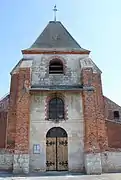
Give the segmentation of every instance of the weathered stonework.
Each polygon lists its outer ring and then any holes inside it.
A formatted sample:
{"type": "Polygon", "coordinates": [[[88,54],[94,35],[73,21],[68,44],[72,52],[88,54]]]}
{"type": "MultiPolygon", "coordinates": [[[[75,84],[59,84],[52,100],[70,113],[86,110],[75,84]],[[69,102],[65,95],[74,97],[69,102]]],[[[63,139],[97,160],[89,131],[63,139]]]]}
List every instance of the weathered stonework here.
{"type": "MultiPolygon", "coordinates": [[[[0,101],[0,119],[1,123],[0,130],[0,148],[6,147],[6,149],[0,151],[0,170],[11,170],[15,173],[25,173],[41,171],[46,171],[46,135],[49,130],[54,127],[58,127],[62,128],[66,131],[68,139],[68,171],[82,172],[86,171],[87,174],[100,174],[103,172],[117,172],[121,170],[121,143],[121,107],[116,104],[107,98],[103,96],[101,77],[101,71],[89,57],[89,51],[81,48],[67,32],[63,29],[62,37],[67,33],[67,38],[62,39],[59,37],[50,37],[50,43],[47,49],[45,47],[48,43],[47,37],[49,37],[53,31],[45,36],[46,43],[33,43],[36,47],[44,44],[44,48],[31,48],[22,51],[23,57],[11,72],[11,77],[10,96],[8,101],[0,101]],[[64,104],[63,119],[58,122],[49,118],[49,100],[54,97],[58,97],[62,99],[64,104]],[[49,73],[49,64],[52,59],[57,59],[63,63],[63,74],[53,74],[49,73]],[[40,145],[40,152],[36,155],[33,149],[34,145],[40,145]],[[120,118],[116,119],[113,118],[113,112],[118,110],[119,112],[120,118]],[[70,46],[66,48],[56,48],[63,44],[70,46]],[[60,40],[59,46],[52,48],[50,48],[60,40]],[[1,108],[1,102],[5,104],[6,109],[1,108]],[[80,49],[76,49],[77,46],[80,49]]],[[[59,24],[58,28],[63,27],[59,22],[50,22],[50,28],[52,24],[55,31],[56,30],[55,26],[59,24]]],[[[43,35],[36,41],[40,41],[41,37],[43,42],[43,35]]],[[[56,63],[54,67],[58,67],[56,63]]]]}
{"type": "Polygon", "coordinates": [[[23,173],[28,174],[29,172],[29,155],[27,154],[16,154],[14,155],[13,168],[13,173],[23,173]]]}
{"type": "Polygon", "coordinates": [[[101,156],[101,154],[99,153],[88,153],[90,154],[85,154],[85,165],[86,173],[89,174],[101,174],[102,172],[101,156]]]}
{"type": "Polygon", "coordinates": [[[83,172],[84,164],[84,157],[83,159],[84,151],[84,146],[83,141],[84,137],[83,116],[83,111],[81,94],[79,93],[75,94],[70,92],[64,93],[65,101],[65,103],[68,108],[68,118],[67,120],[63,120],[58,123],[52,122],[54,121],[45,120],[45,112],[46,100],[49,95],[49,93],[45,92],[41,92],[41,93],[37,95],[33,95],[31,98],[31,107],[30,128],[30,143],[31,141],[30,148],[30,171],[46,171],[46,135],[49,129],[53,127],[61,127],[67,132],[68,136],[68,155],[69,171],[79,171],[83,172]],[[34,154],[33,151],[33,145],[36,144],[40,144],[41,149],[40,154],[34,154]]]}
{"type": "Polygon", "coordinates": [[[107,172],[105,173],[110,172],[120,172],[121,170],[121,152],[106,152],[108,151],[104,152],[101,154],[102,166],[102,168],[103,172],[107,172]]]}
{"type": "Polygon", "coordinates": [[[35,87],[43,86],[56,85],[76,85],[81,84],[80,79],[80,58],[85,56],[83,55],[76,55],[70,54],[72,55],[67,55],[61,54],[63,55],[58,55],[59,59],[63,60],[61,61],[66,65],[64,74],[49,74],[49,61],[52,61],[50,60],[57,57],[54,55],[37,55],[33,57],[32,70],[32,86],[35,87]]]}
{"type": "Polygon", "coordinates": [[[31,61],[27,61],[21,64],[21,68],[17,70],[18,75],[17,106],[15,109],[16,111],[14,119],[16,119],[16,128],[15,149],[13,165],[13,172],[15,173],[20,172],[27,173],[30,171],[46,171],[46,132],[53,127],[62,127],[67,132],[68,136],[68,159],[69,163],[68,170],[77,172],[78,171],[84,172],[84,168],[88,174],[96,174],[102,172],[103,165],[101,165],[101,161],[100,152],[105,150],[107,146],[107,141],[105,127],[104,107],[101,82],[99,69],[92,63],[92,65],[89,61],[86,65],[84,61],[82,65],[83,55],[79,56],[75,55],[73,57],[69,62],[70,56],[64,55],[59,57],[63,60],[66,65],[65,69],[65,73],[66,74],[62,75],[64,79],[60,76],[49,75],[48,72],[48,61],[55,57],[56,56],[50,55],[32,55],[34,60],[33,63],[31,61]],[[44,85],[55,85],[52,83],[71,85],[84,83],[83,84],[84,87],[94,87],[94,90],[90,91],[76,92],[55,92],[57,94],[63,98],[65,103],[65,118],[62,122],[56,123],[48,120],[48,101],[54,92],[45,92],[41,92],[30,94],[28,90],[30,83],[30,73],[31,71],[32,81],[31,85],[44,85]],[[39,144],[41,148],[40,154],[33,154],[33,144],[39,144]],[[29,130],[29,120],[30,122],[30,140],[28,136],[29,130]],[[43,57],[49,60],[45,63],[43,57]],[[77,63],[72,63],[74,57],[76,62],[77,63]],[[77,72],[78,65],[79,63],[81,68],[79,68],[77,72]],[[75,76],[76,70],[79,77],[75,76]],[[70,70],[68,72],[68,65],[70,66],[70,70]],[[31,108],[29,112],[29,105],[31,105],[31,108]],[[32,65],[32,71],[29,69],[32,65]],[[43,80],[39,78],[43,76],[43,80]],[[88,67],[89,63],[91,67],[88,67]],[[29,141],[30,143],[30,149],[29,146],[29,141]],[[28,116],[30,112],[30,117],[28,116]],[[30,151],[30,154],[27,153],[30,151]],[[35,74],[37,75],[35,78],[35,74]]]}
{"type": "Polygon", "coordinates": [[[4,149],[1,149],[0,152],[0,170],[5,170],[12,171],[13,165],[13,155],[14,157],[13,153],[10,152],[4,149]]]}

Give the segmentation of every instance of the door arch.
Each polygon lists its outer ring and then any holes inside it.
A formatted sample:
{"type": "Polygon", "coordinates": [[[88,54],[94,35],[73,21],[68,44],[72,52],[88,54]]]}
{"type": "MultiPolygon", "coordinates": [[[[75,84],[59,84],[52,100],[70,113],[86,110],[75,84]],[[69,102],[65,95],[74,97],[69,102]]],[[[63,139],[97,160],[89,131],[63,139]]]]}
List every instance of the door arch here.
{"type": "Polygon", "coordinates": [[[46,137],[67,137],[67,133],[66,132],[63,128],[59,127],[54,127],[52,128],[47,132],[46,137]]]}
{"type": "Polygon", "coordinates": [[[53,127],[47,132],[46,137],[46,170],[49,171],[64,171],[68,170],[68,139],[66,131],[63,128],[59,127],[53,127]]]}

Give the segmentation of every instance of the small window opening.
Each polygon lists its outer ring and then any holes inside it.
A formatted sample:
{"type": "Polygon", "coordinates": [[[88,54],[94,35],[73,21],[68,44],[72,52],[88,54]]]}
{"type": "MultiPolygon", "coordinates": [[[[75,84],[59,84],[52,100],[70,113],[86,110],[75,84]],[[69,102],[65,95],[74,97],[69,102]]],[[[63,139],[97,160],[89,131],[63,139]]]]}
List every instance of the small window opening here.
{"type": "Polygon", "coordinates": [[[50,63],[49,68],[49,74],[63,74],[63,66],[62,62],[57,59],[54,59],[56,60],[52,60],[50,63]]]}
{"type": "Polygon", "coordinates": [[[120,118],[119,111],[114,111],[114,119],[119,119],[120,118]]]}

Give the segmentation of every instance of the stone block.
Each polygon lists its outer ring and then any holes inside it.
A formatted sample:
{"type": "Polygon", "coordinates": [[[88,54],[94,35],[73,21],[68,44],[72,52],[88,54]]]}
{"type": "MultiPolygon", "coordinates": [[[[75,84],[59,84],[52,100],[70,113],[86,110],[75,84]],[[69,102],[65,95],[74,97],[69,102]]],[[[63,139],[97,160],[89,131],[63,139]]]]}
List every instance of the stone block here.
{"type": "Polygon", "coordinates": [[[13,173],[23,173],[28,174],[29,172],[29,155],[27,154],[15,154],[14,156],[13,169],[13,173]]]}
{"type": "Polygon", "coordinates": [[[102,172],[101,157],[100,153],[88,153],[90,154],[85,154],[84,157],[85,165],[85,169],[87,174],[101,174],[102,172]]]}
{"type": "Polygon", "coordinates": [[[121,172],[121,152],[110,152],[106,151],[108,152],[104,152],[101,154],[102,166],[103,172],[121,172]]]}
{"type": "Polygon", "coordinates": [[[0,169],[3,170],[7,170],[12,169],[13,163],[13,154],[8,152],[6,152],[3,150],[4,151],[0,151],[0,169]]]}

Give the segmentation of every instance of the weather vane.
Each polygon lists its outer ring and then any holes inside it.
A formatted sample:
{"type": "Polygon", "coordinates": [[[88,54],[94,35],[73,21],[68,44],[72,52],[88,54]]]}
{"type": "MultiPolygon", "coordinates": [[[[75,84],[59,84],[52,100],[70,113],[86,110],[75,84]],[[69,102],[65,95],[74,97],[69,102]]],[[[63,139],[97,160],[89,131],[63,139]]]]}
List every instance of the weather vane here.
{"type": "Polygon", "coordinates": [[[54,11],[54,21],[56,21],[56,13],[58,10],[55,4],[53,11],[54,11]]]}

